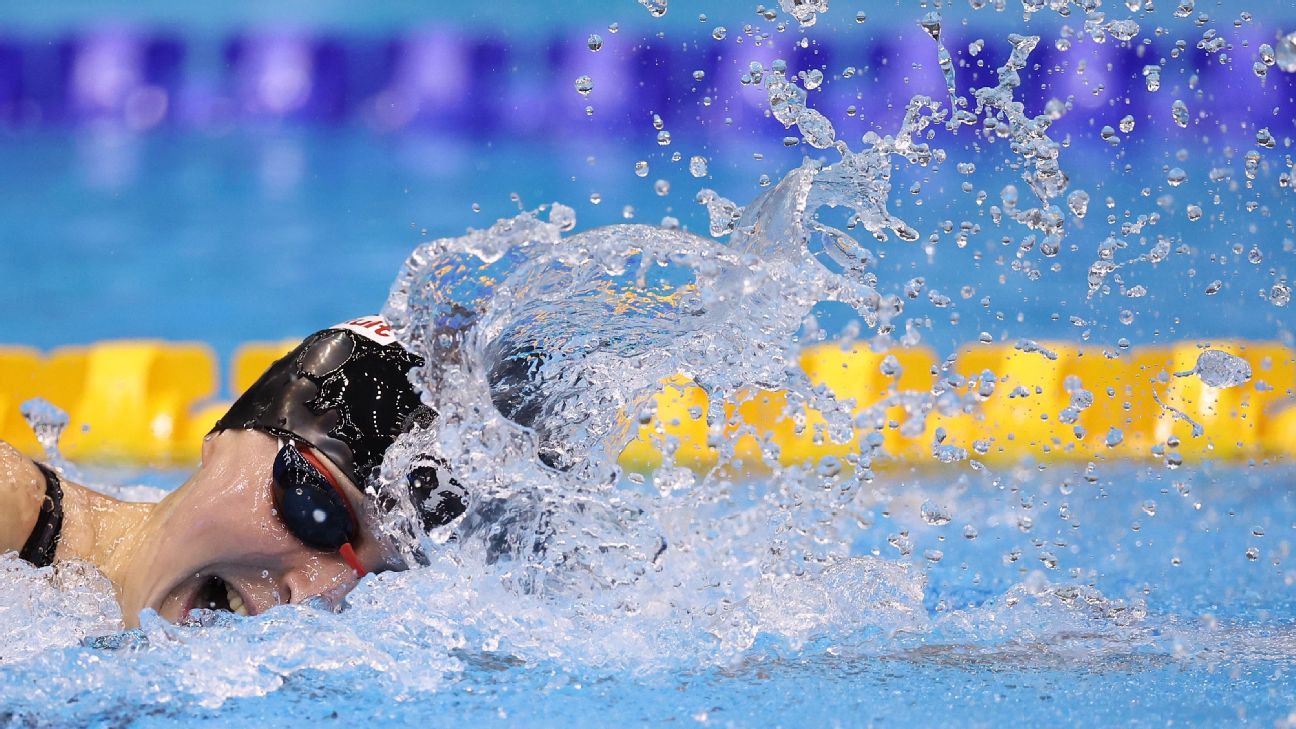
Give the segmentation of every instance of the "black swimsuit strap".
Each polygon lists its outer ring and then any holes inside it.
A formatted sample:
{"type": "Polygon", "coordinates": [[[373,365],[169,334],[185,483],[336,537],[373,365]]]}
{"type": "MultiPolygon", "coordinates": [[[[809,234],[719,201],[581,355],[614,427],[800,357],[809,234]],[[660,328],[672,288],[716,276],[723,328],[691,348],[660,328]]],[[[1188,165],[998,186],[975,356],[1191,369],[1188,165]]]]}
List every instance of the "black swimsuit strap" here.
{"type": "Polygon", "coordinates": [[[24,560],[39,568],[52,565],[61,533],[64,513],[62,503],[63,493],[59,477],[53,470],[42,464],[37,463],[45,478],[46,484],[45,496],[34,528],[19,555],[24,560]]]}

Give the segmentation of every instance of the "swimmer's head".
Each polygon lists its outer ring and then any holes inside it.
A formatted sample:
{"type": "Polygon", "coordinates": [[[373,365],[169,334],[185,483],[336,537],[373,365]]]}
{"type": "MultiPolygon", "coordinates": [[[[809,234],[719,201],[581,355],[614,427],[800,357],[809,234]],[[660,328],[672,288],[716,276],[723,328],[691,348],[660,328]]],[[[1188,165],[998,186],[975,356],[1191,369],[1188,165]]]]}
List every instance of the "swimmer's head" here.
{"type": "MultiPolygon", "coordinates": [[[[214,608],[254,614],[277,604],[319,597],[334,605],[365,573],[404,567],[391,544],[380,536],[379,522],[392,497],[379,498],[373,482],[387,448],[405,431],[429,421],[434,414],[421,403],[408,375],[423,359],[401,347],[380,317],[361,317],[311,335],[271,367],[230,407],[204,443],[202,465],[188,481],[159,504],[142,539],[148,543],[120,596],[128,622],[143,608],[156,608],[167,620],[183,620],[192,608],[214,608]]],[[[464,511],[464,495],[452,480],[424,467],[407,479],[410,500],[425,530],[450,522],[464,511]]]]}
{"type": "MultiPolygon", "coordinates": [[[[213,432],[236,429],[257,430],[285,438],[320,452],[345,475],[351,485],[377,499],[377,492],[368,484],[381,465],[385,453],[398,436],[416,426],[428,423],[435,414],[422,404],[408,374],[423,363],[422,358],[401,346],[381,316],[359,317],[311,335],[287,355],[273,364],[233,405],[214,427],[213,432]]],[[[464,511],[463,495],[452,480],[440,478],[430,466],[412,472],[407,481],[410,500],[425,530],[450,522],[464,511]]],[[[319,471],[313,467],[284,471],[308,477],[319,471]]],[[[286,498],[300,502],[300,491],[288,488],[286,498]]],[[[311,526],[293,527],[295,532],[311,531],[311,526]]],[[[382,506],[390,506],[391,494],[386,494],[382,506]]]]}

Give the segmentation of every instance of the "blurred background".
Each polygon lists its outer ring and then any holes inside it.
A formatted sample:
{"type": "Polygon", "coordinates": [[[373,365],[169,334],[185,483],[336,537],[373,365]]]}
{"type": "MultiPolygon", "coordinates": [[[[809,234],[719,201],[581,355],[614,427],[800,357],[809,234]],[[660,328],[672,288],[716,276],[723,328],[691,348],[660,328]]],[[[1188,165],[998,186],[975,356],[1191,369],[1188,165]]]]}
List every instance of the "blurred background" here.
{"type": "MultiPolygon", "coordinates": [[[[752,65],[786,59],[792,72],[819,68],[827,81],[810,98],[855,150],[866,132],[892,133],[911,95],[946,96],[933,42],[916,22],[940,3],[836,1],[812,30],[754,2],[671,2],[661,18],[634,0],[445,3],[191,2],[5,2],[0,18],[0,342],[50,347],[109,338],[154,337],[208,341],[225,357],[241,341],[295,336],[381,307],[403,259],[421,240],[452,235],[555,200],[577,209],[578,229],[628,220],[656,224],[668,217],[705,234],[706,212],[694,199],[703,186],[743,204],[814,151],[768,116],[765,91],[742,78],[752,65]],[[689,171],[694,155],[708,160],[702,178],[689,171]],[[576,90],[580,76],[591,78],[587,95],[576,90]]],[[[1053,126],[1073,188],[1090,193],[1091,211],[1054,268],[1014,266],[1014,252],[1024,233],[987,225],[964,246],[954,246],[944,224],[983,220],[1005,184],[1023,185],[1006,143],[987,156],[987,140],[969,128],[934,140],[951,155],[944,166],[897,169],[892,208],[922,232],[925,244],[882,243],[878,271],[882,288],[895,293],[915,275],[961,303],[958,317],[916,301],[910,313],[932,316],[927,342],[947,351],[985,331],[997,338],[1086,336],[1109,342],[1236,336],[1290,341],[1294,308],[1272,305],[1268,292],[1290,280],[1293,248],[1290,144],[1296,118],[1296,75],[1274,64],[1257,74],[1258,47],[1296,29],[1296,8],[1285,2],[1202,2],[1181,16],[1169,0],[1150,12],[1138,3],[1109,2],[1108,16],[1137,18],[1141,31],[1129,42],[1095,42],[1080,31],[1082,15],[1024,14],[1016,0],[997,13],[993,1],[945,3],[943,40],[956,60],[959,91],[993,83],[1011,32],[1041,34],[1019,96],[1035,115],[1053,98],[1071,106],[1053,126]],[[1089,296],[1084,277],[1098,247],[1141,214],[1162,216],[1157,232],[1190,249],[1146,272],[1144,296],[1089,296]],[[1276,138],[1253,181],[1241,169],[1262,125],[1276,138]],[[1180,128],[1169,111],[1175,99],[1186,101],[1192,122],[1180,128]],[[1147,91],[1144,68],[1162,65],[1160,90],[1147,91]],[[1128,115],[1136,122],[1131,133],[1103,134],[1128,115]],[[1185,169],[1187,183],[1167,183],[1168,168],[1185,169]],[[1184,214],[1189,204],[1206,206],[1204,219],[1184,214]]],[[[824,312],[839,327],[845,316],[824,312]]]]}

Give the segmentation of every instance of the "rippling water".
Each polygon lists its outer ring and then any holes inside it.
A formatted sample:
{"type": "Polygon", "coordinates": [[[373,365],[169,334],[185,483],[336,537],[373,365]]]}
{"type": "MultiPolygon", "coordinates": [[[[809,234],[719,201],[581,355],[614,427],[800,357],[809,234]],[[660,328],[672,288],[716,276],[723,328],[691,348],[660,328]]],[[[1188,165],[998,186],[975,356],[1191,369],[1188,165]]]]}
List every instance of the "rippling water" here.
{"type": "MultiPolygon", "coordinates": [[[[465,518],[430,535],[395,514],[386,525],[416,569],[366,578],[339,613],[286,605],[249,620],[214,613],[179,628],[146,616],[139,630],[124,632],[104,580],[76,564],[38,571],[9,558],[0,562],[0,716],[17,724],[160,723],[182,718],[286,724],[334,718],[399,722],[799,724],[929,723],[951,713],[966,724],[1292,723],[1293,719],[1293,472],[1288,464],[1026,464],[991,468],[933,445],[931,460],[898,464],[863,419],[795,366],[802,346],[831,340],[906,347],[929,341],[1018,338],[1037,325],[1103,339],[1181,337],[1202,325],[1227,334],[1235,311],[1248,311],[1247,332],[1290,340],[1289,282],[1291,162],[1256,132],[1239,159],[1233,141],[1159,146],[1136,160],[1118,151],[1108,165],[1069,164],[1072,140],[1052,127],[1076,96],[1040,104],[1020,84],[1042,39],[1020,33],[947,49],[939,15],[925,15],[915,57],[940,66],[952,97],[914,96],[897,125],[856,134],[814,107],[823,78],[772,60],[745,69],[742,84],[768,102],[771,124],[813,157],[739,201],[697,184],[698,224],[585,226],[576,207],[556,202],[415,248],[393,284],[384,313],[429,363],[413,375],[440,417],[392,448],[377,487],[399,489],[405,473],[432,458],[471,494],[465,518]],[[711,405],[690,415],[706,423],[720,464],[702,472],[667,463],[649,475],[621,472],[615,457],[640,428],[654,428],[652,397],[668,377],[705,389],[711,405]],[[782,466],[770,439],[753,463],[726,434],[761,430],[735,413],[758,387],[790,393],[789,420],[824,413],[824,439],[851,446],[849,458],[782,466]],[[970,90],[960,78],[985,47],[994,49],[995,73],[970,90]],[[1221,305],[1196,325],[1182,303],[1221,305]]],[[[1121,5],[1042,41],[1055,46],[1136,39],[1121,5]]],[[[908,418],[979,403],[977,395],[939,381],[932,391],[903,393],[908,418]]],[[[1251,374],[1220,353],[1204,355],[1190,375],[1221,387],[1244,386],[1251,374]]],[[[1137,137],[1139,123],[1105,111],[1092,111],[1100,138],[1137,137]]],[[[1165,119],[1177,128],[1192,123],[1168,94],[1189,92],[1196,82],[1164,79],[1165,119]]],[[[846,72],[831,67],[827,84],[845,84],[846,72]]]]}

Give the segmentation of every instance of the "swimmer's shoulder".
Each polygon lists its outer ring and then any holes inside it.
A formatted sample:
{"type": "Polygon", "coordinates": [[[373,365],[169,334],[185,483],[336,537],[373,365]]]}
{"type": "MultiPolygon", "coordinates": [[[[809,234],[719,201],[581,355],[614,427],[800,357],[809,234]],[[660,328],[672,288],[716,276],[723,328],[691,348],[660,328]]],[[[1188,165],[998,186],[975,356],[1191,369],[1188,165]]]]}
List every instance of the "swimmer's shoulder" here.
{"type": "Polygon", "coordinates": [[[45,496],[45,477],[33,461],[27,458],[6,442],[0,440],[0,553],[21,550],[35,525],[45,496]]]}

